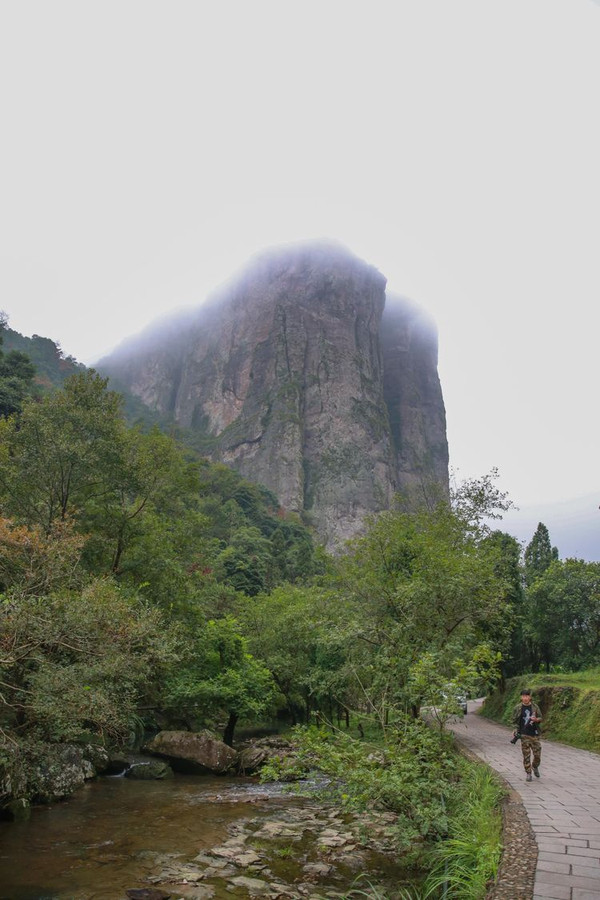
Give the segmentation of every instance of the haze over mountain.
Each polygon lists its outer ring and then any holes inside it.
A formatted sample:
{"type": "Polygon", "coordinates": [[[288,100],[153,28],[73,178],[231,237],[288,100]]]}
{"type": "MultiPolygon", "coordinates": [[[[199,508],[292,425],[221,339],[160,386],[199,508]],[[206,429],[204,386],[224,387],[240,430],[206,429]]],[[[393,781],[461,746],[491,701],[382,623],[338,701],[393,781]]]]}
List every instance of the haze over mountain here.
{"type": "Polygon", "coordinates": [[[296,511],[313,523],[326,544],[335,545],[359,532],[367,514],[389,508],[397,491],[413,504],[437,489],[448,493],[448,466],[445,411],[437,368],[437,332],[426,315],[404,298],[385,296],[386,277],[336,243],[309,242],[266,251],[195,311],[166,321],[124,344],[97,366],[154,410],[195,434],[195,443],[209,456],[235,467],[243,476],[271,488],[285,509],[296,511]]]}

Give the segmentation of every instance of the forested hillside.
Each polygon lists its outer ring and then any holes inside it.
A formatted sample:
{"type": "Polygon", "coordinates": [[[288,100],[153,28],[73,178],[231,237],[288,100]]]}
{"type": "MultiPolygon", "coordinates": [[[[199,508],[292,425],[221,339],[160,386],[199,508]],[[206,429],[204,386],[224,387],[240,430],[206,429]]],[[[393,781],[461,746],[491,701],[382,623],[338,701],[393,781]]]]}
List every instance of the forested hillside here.
{"type": "Polygon", "coordinates": [[[62,386],[68,377],[78,371],[83,371],[86,367],[71,356],[65,356],[58,344],[48,338],[34,335],[30,338],[24,336],[8,327],[8,319],[0,312],[0,336],[4,351],[9,358],[14,354],[18,354],[27,358],[32,364],[34,369],[33,386],[40,391],[62,386]]]}

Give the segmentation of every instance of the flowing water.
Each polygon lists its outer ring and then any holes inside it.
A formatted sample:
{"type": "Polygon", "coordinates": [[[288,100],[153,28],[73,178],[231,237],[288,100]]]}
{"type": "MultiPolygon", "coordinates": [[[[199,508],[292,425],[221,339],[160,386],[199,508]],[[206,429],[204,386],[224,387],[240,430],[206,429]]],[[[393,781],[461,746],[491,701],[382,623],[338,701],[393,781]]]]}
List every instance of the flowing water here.
{"type": "MultiPolygon", "coordinates": [[[[21,823],[0,822],[0,900],[126,900],[126,890],[153,886],[145,879],[159,874],[171,863],[184,864],[225,841],[251,820],[255,829],[294,808],[301,809],[308,803],[276,786],[264,788],[251,779],[178,775],[169,781],[140,781],[119,777],[102,778],[88,783],[67,801],[34,809],[29,821],[21,823]]],[[[277,880],[298,881],[302,874],[302,862],[310,858],[305,846],[292,839],[279,847],[278,865],[270,867],[277,880]]],[[[340,866],[334,866],[335,879],[329,886],[341,893],[351,885],[356,874],[349,870],[340,877],[340,866]]],[[[233,889],[223,881],[210,889],[215,897],[249,896],[246,889],[233,889]]],[[[369,860],[381,874],[384,870],[389,885],[395,884],[394,868],[389,859],[369,860]]],[[[171,889],[173,898],[184,896],[184,888],[161,884],[161,889],[171,889]]]]}

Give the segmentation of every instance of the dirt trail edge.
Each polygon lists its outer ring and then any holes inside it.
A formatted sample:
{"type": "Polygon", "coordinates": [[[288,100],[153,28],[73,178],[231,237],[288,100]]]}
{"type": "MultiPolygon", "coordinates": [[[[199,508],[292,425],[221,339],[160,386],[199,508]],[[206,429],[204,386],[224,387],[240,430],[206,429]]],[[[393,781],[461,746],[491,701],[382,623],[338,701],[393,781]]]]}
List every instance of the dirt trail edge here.
{"type": "Polygon", "coordinates": [[[469,701],[469,714],[462,719],[450,722],[448,726],[463,748],[493,768],[509,786],[509,793],[504,810],[504,851],[497,884],[490,895],[495,900],[600,900],[600,755],[548,741],[542,741],[541,778],[526,783],[519,744],[510,745],[511,730],[477,715],[482,700],[469,701]]]}

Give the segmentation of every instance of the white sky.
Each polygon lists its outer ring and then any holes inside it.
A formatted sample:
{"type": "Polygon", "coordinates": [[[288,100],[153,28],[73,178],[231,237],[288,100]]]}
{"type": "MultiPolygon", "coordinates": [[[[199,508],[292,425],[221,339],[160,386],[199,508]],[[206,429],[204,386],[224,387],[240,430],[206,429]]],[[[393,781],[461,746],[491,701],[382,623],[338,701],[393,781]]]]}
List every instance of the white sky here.
{"type": "Polygon", "coordinates": [[[595,0],[237,0],[0,0],[0,305],[17,331],[50,337],[87,364],[167,310],[198,303],[260,248],[297,239],[326,236],[340,241],[387,275],[389,289],[409,296],[432,314],[439,328],[440,372],[447,410],[451,463],[461,477],[482,475],[496,465],[514,502],[531,506],[592,494],[600,501],[598,383],[600,296],[600,4],[595,0]]]}

